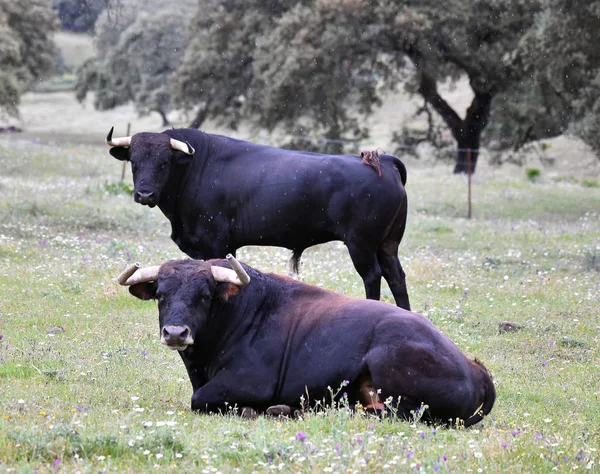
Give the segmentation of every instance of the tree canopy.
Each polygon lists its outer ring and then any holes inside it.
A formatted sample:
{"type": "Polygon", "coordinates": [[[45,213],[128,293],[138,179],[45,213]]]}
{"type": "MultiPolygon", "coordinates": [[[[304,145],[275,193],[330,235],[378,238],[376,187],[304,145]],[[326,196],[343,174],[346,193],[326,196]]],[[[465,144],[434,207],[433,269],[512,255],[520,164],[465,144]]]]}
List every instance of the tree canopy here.
{"type": "Polygon", "coordinates": [[[0,71],[0,110],[12,115],[17,115],[20,95],[30,89],[35,82],[51,71],[54,65],[55,46],[51,39],[51,34],[56,28],[56,13],[52,10],[50,0],[24,0],[20,1],[6,0],[0,0],[0,63],[3,67],[0,71]]]}
{"type": "MultiPolygon", "coordinates": [[[[360,113],[368,113],[386,91],[398,86],[404,79],[411,92],[420,94],[445,122],[460,149],[473,149],[471,167],[475,167],[481,134],[487,125],[494,97],[523,76],[523,65],[517,49],[521,39],[533,22],[539,3],[533,0],[451,0],[441,9],[437,1],[425,0],[417,4],[409,1],[317,0],[313,2],[273,2],[266,8],[240,7],[234,2],[214,0],[214,9],[220,17],[208,18],[199,14],[192,29],[192,38],[178,78],[178,97],[210,103],[209,114],[231,119],[241,116],[270,127],[280,123],[290,130],[303,121],[308,126],[323,129],[330,137],[361,136],[360,113]],[[439,83],[456,80],[465,74],[468,78],[474,98],[463,118],[438,93],[439,83]],[[245,99],[243,111],[230,111],[239,96],[245,99]],[[216,87],[209,87],[216,75],[222,93],[214,94],[216,87]],[[219,30],[226,40],[208,34],[211,27],[219,30]]],[[[459,152],[455,172],[466,172],[466,154],[459,152]]]]}
{"type": "Polygon", "coordinates": [[[141,114],[155,110],[163,115],[174,106],[195,113],[191,126],[199,127],[207,116],[233,128],[243,120],[268,129],[280,127],[294,135],[316,134],[341,143],[367,137],[364,119],[390,92],[401,86],[424,101],[420,110],[428,114],[430,126],[443,124],[457,151],[455,172],[475,171],[482,139],[502,147],[518,148],[528,141],[559,134],[570,128],[600,151],[600,141],[597,137],[600,80],[599,55],[593,47],[600,32],[600,0],[448,0],[441,8],[438,0],[376,0],[250,0],[243,2],[231,0],[188,0],[177,5],[184,13],[172,16],[161,10],[161,0],[144,1],[144,14],[140,14],[140,0],[118,0],[119,14],[110,16],[111,8],[101,14],[96,27],[99,55],[80,69],[77,92],[80,99],[93,90],[97,108],[108,108],[133,100],[141,114]],[[457,110],[441,95],[439,86],[467,78],[473,97],[465,113],[457,110]]]}
{"type": "Polygon", "coordinates": [[[544,8],[537,17],[535,25],[532,29],[524,45],[527,54],[526,58],[530,73],[537,83],[546,83],[556,97],[556,105],[565,113],[574,133],[578,135],[596,151],[600,152],[600,136],[597,132],[600,128],[600,51],[597,46],[600,41],[600,0],[544,0],[544,8]]]}
{"type": "Polygon", "coordinates": [[[77,74],[76,93],[78,100],[83,101],[90,91],[95,91],[94,104],[97,109],[104,110],[132,101],[140,114],[159,113],[163,120],[163,125],[169,124],[166,115],[173,107],[171,77],[178,68],[187,44],[188,25],[185,12],[192,13],[191,2],[182,2],[177,6],[185,14],[173,15],[171,7],[164,7],[160,1],[145,2],[145,9],[138,10],[136,1],[123,4],[116,15],[113,10],[108,10],[101,15],[96,27],[98,55],[84,63],[77,74]]]}

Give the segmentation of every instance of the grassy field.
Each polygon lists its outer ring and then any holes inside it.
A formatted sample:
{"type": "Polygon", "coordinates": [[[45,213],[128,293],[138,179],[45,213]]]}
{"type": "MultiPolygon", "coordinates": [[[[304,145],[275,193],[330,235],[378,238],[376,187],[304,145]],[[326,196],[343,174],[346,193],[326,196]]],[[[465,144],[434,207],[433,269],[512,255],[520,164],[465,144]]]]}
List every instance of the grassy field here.
{"type": "MultiPolygon", "coordinates": [[[[304,415],[300,420],[243,420],[230,415],[206,416],[190,413],[191,386],[178,355],[160,346],[156,305],[136,300],[113,280],[131,260],[153,265],[181,255],[169,238],[170,228],[160,211],[137,206],[118,184],[122,165],[109,156],[105,145],[61,144],[11,136],[0,139],[0,472],[147,472],[155,469],[168,472],[407,472],[411,471],[498,472],[600,471],[600,357],[600,190],[596,176],[585,179],[562,175],[530,182],[523,173],[482,168],[473,183],[474,219],[466,220],[466,178],[452,176],[448,166],[427,168],[408,163],[409,225],[399,253],[407,274],[413,308],[428,317],[469,355],[479,357],[493,374],[499,397],[491,415],[472,430],[450,430],[423,424],[377,419],[342,409],[304,415]],[[501,332],[498,325],[507,320],[518,326],[517,332],[501,332]]],[[[300,279],[357,297],[363,297],[362,285],[342,244],[333,243],[308,250],[304,256],[300,279]]],[[[288,250],[253,247],[239,251],[239,259],[261,270],[287,272],[288,250]]],[[[383,293],[388,302],[392,296],[386,286],[383,293]]]]}

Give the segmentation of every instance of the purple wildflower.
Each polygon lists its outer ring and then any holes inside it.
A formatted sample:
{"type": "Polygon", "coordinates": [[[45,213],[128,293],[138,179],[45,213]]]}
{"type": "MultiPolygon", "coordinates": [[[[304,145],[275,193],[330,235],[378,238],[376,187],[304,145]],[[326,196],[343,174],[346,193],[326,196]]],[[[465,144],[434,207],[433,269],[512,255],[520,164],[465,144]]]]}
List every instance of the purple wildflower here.
{"type": "Polygon", "coordinates": [[[295,439],[300,441],[304,441],[307,437],[302,430],[296,434],[295,439]]]}
{"type": "Polygon", "coordinates": [[[141,353],[142,355],[147,356],[148,354],[149,353],[145,350],[142,350],[141,353]]]}
{"type": "Polygon", "coordinates": [[[439,471],[440,467],[437,465],[434,466],[434,471],[439,471]]]}
{"type": "Polygon", "coordinates": [[[424,432],[420,432],[419,437],[422,439],[426,438],[425,437],[425,433],[424,432]]]}
{"type": "Polygon", "coordinates": [[[519,430],[515,429],[512,433],[513,436],[515,437],[519,435],[520,434],[519,430]]]}
{"type": "Polygon", "coordinates": [[[448,457],[447,454],[444,454],[442,458],[443,458],[444,462],[445,460],[446,462],[448,457]]]}
{"type": "Polygon", "coordinates": [[[2,335],[4,334],[0,334],[0,340],[2,340],[4,336],[2,335]]]}
{"type": "Polygon", "coordinates": [[[542,366],[545,366],[549,363],[547,361],[543,361],[542,364],[542,366]]]}
{"type": "Polygon", "coordinates": [[[414,454],[413,452],[409,451],[408,453],[407,451],[406,457],[409,458],[413,456],[414,454]]]}
{"type": "Polygon", "coordinates": [[[44,239],[45,240],[40,241],[40,245],[44,246],[48,244],[48,240],[44,239]]]}
{"type": "Polygon", "coordinates": [[[506,449],[507,449],[507,444],[505,444],[507,443],[503,444],[503,448],[506,449]]]}
{"type": "Polygon", "coordinates": [[[61,463],[60,459],[56,458],[58,459],[55,459],[54,464],[54,466],[59,466],[61,463]]]}
{"type": "Polygon", "coordinates": [[[536,439],[541,439],[542,437],[541,433],[536,433],[535,436],[536,439]]]}

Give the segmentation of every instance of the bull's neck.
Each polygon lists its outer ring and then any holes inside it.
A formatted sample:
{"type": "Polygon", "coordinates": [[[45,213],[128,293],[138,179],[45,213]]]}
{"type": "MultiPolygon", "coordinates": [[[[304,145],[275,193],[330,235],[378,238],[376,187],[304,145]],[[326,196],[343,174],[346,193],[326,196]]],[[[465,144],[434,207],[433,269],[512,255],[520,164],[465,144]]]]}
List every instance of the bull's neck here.
{"type": "Polygon", "coordinates": [[[252,340],[263,329],[263,325],[272,315],[272,308],[279,306],[276,300],[280,297],[272,292],[266,292],[264,282],[252,280],[252,275],[250,286],[242,288],[239,294],[230,297],[228,301],[214,305],[210,320],[210,330],[206,332],[210,335],[217,353],[222,353],[237,347],[240,340],[252,340]]]}
{"type": "Polygon", "coordinates": [[[165,185],[165,190],[162,194],[158,206],[163,213],[172,224],[173,229],[181,225],[180,213],[178,211],[184,190],[189,179],[189,173],[191,165],[180,165],[172,167],[170,172],[168,181],[165,185]]]}

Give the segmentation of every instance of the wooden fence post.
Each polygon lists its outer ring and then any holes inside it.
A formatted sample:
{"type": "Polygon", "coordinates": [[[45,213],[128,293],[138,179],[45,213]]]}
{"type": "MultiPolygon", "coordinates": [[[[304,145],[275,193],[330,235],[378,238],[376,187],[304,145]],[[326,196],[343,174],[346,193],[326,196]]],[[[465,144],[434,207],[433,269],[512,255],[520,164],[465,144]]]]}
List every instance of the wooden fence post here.
{"type": "MultiPolygon", "coordinates": [[[[121,177],[121,181],[123,181],[125,176],[127,161],[125,160],[123,161],[121,177]]],[[[126,136],[130,136],[131,123],[128,123],[127,128],[126,136]]]]}
{"type": "Polygon", "coordinates": [[[468,219],[472,219],[472,201],[471,178],[471,148],[467,149],[467,164],[468,186],[468,219]]]}

